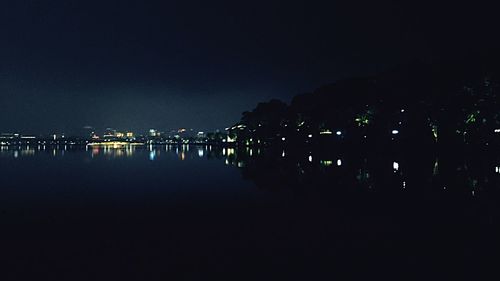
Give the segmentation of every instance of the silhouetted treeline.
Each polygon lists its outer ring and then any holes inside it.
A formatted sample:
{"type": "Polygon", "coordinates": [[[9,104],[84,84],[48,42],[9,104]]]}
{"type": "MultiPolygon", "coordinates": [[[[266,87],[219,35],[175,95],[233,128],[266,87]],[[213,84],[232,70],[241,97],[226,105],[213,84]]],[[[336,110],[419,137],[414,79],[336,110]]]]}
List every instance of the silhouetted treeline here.
{"type": "Polygon", "coordinates": [[[278,100],[260,103],[252,111],[244,112],[240,122],[228,129],[229,135],[228,141],[246,145],[258,145],[278,143],[285,144],[301,144],[326,145],[334,143],[377,145],[394,144],[445,145],[473,144],[478,145],[494,145],[500,138],[500,104],[498,100],[500,76],[498,59],[481,58],[433,63],[424,63],[418,62],[398,67],[376,76],[348,79],[318,88],[313,92],[294,96],[290,106],[278,100]]]}

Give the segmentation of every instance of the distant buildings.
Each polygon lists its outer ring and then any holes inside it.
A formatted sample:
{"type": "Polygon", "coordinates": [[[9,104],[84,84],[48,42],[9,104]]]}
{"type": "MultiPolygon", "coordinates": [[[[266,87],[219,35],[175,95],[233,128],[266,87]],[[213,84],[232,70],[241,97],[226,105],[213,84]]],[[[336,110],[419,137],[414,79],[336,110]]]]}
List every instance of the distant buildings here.
{"type": "Polygon", "coordinates": [[[221,143],[227,139],[227,133],[222,133],[218,131],[206,133],[202,131],[197,131],[190,129],[181,128],[173,130],[168,134],[162,132],[156,129],[148,129],[145,134],[138,134],[129,130],[123,130],[123,131],[108,127],[101,133],[95,131],[93,127],[87,126],[80,133],[85,134],[82,136],[67,136],[62,133],[55,133],[48,135],[41,135],[39,136],[16,133],[0,133],[0,146],[10,146],[29,145],[33,144],[38,145],[78,145],[114,143],[149,144],[153,145],[196,144],[216,144],[221,143]]]}

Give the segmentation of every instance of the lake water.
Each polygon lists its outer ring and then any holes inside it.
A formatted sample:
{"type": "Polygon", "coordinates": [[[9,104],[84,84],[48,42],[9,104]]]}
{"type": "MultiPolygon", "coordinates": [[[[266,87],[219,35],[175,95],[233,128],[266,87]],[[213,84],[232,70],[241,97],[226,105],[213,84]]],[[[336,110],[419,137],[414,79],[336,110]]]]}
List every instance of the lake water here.
{"type": "Polygon", "coordinates": [[[500,213],[500,158],[493,152],[454,152],[442,154],[392,151],[371,153],[336,151],[311,151],[304,149],[225,148],[205,146],[147,146],[115,149],[110,148],[60,147],[1,147],[0,154],[0,252],[3,280],[122,280],[126,279],[147,280],[330,280],[341,275],[354,279],[379,276],[409,279],[418,278],[462,276],[468,273],[470,278],[489,273],[497,265],[500,213]]]}

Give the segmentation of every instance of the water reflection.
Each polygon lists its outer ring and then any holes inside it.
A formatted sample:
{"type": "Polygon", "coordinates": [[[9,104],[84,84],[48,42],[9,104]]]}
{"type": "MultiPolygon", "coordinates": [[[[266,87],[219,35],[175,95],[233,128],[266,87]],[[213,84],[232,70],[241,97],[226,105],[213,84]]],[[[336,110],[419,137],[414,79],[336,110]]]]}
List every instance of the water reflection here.
{"type": "Polygon", "coordinates": [[[149,155],[149,160],[154,161],[156,157],[156,150],[150,150],[149,155]]]}
{"type": "Polygon", "coordinates": [[[57,158],[83,152],[89,160],[96,159],[132,159],[143,158],[155,162],[173,156],[180,161],[215,160],[240,169],[243,177],[252,181],[259,187],[265,189],[300,188],[327,188],[337,190],[357,188],[363,190],[410,190],[424,192],[462,192],[474,197],[492,191],[499,182],[500,166],[500,159],[491,153],[466,153],[435,156],[436,155],[404,155],[396,153],[385,153],[373,155],[351,152],[334,151],[326,152],[276,149],[243,147],[245,148],[209,146],[172,145],[160,146],[122,146],[116,147],[100,146],[86,147],[66,145],[62,146],[18,146],[12,147],[0,146],[0,159],[9,158],[19,160],[40,155],[46,155],[57,158]]]}

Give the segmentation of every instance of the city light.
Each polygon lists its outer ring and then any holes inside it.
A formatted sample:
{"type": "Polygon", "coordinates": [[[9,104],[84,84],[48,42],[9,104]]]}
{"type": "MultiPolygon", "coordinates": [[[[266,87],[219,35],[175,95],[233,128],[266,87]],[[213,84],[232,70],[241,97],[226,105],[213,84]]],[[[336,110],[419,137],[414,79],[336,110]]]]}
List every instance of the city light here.
{"type": "Polygon", "coordinates": [[[393,166],[394,172],[395,172],[399,170],[399,163],[397,162],[393,162],[393,166]]]}
{"type": "Polygon", "coordinates": [[[134,142],[134,143],[122,141],[111,141],[107,142],[94,142],[86,144],[87,146],[91,146],[91,147],[95,146],[99,146],[115,148],[120,148],[128,146],[137,146],[144,145],[144,143],[138,143],[134,142]]]}
{"type": "Polygon", "coordinates": [[[321,160],[320,163],[322,166],[326,166],[327,167],[333,165],[333,161],[329,160],[321,160]]]}

